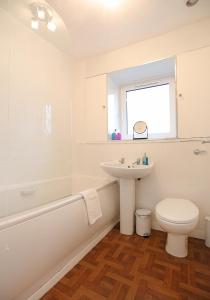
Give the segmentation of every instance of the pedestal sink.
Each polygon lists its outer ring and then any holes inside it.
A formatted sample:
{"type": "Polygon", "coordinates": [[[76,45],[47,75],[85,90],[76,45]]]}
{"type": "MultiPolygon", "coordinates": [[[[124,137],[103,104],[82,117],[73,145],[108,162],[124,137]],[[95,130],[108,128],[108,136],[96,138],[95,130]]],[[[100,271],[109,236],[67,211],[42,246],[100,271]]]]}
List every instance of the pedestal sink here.
{"type": "Polygon", "coordinates": [[[107,173],[112,176],[120,179],[120,231],[122,234],[131,235],[134,233],[135,209],[135,180],[143,178],[149,175],[154,167],[153,162],[148,165],[135,165],[124,163],[123,164],[118,161],[111,161],[109,162],[105,162],[100,164],[101,168],[107,173]]]}

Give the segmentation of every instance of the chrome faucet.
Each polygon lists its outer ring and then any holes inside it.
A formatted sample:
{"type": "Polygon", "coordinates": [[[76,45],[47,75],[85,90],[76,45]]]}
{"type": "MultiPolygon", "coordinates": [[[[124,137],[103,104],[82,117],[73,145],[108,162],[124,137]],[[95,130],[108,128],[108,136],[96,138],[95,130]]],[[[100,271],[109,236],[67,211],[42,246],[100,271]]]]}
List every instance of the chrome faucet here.
{"type": "Polygon", "coordinates": [[[141,161],[141,159],[140,158],[136,158],[138,159],[131,164],[136,165],[134,164],[139,165],[140,165],[141,161]]]}

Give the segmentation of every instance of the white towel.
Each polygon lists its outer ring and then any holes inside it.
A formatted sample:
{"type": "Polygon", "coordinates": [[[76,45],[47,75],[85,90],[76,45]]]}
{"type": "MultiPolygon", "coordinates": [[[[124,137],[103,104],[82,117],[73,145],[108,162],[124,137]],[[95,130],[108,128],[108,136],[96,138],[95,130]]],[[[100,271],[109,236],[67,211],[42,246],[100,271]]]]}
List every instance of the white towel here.
{"type": "Polygon", "coordinates": [[[83,197],[86,205],[87,213],[90,226],[91,225],[95,223],[101,216],[102,218],[102,214],[99,197],[97,191],[94,189],[88,189],[90,190],[86,190],[80,193],[83,197]]]}

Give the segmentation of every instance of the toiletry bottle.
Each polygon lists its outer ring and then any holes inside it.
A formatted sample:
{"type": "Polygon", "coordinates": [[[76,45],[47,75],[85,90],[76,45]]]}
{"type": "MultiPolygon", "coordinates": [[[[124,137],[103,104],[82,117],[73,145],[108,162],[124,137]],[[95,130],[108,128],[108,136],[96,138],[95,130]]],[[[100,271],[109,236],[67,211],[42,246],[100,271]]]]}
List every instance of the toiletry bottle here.
{"type": "Polygon", "coordinates": [[[148,158],[145,152],[144,155],[142,159],[143,165],[148,165],[148,158]]]}
{"type": "Polygon", "coordinates": [[[142,158],[142,164],[145,165],[146,161],[146,153],[144,153],[144,156],[142,158]]]}
{"type": "Polygon", "coordinates": [[[116,140],[116,129],[115,129],[111,136],[112,141],[113,140],[116,140]]]}
{"type": "Polygon", "coordinates": [[[116,139],[119,140],[121,140],[121,133],[119,131],[116,135],[116,139]]]}
{"type": "Polygon", "coordinates": [[[146,165],[149,165],[149,160],[147,155],[146,158],[146,165]]]}

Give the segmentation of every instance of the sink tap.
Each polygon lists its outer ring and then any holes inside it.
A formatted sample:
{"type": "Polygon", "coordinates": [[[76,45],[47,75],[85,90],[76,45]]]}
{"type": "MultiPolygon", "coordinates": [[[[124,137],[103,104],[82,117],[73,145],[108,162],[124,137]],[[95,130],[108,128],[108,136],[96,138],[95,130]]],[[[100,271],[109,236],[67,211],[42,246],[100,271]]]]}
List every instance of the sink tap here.
{"type": "Polygon", "coordinates": [[[122,158],[118,161],[122,164],[126,163],[125,162],[125,158],[124,157],[122,158]]]}
{"type": "Polygon", "coordinates": [[[136,165],[134,164],[139,165],[140,165],[141,161],[141,159],[140,158],[136,158],[138,159],[131,164],[136,165]]]}

